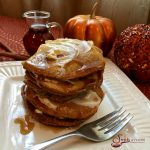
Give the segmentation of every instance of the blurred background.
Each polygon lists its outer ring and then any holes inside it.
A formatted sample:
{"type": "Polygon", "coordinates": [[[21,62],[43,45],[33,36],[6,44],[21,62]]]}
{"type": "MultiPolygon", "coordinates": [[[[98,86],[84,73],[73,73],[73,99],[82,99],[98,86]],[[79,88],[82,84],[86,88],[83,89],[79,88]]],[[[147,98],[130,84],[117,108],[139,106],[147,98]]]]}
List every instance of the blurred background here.
{"type": "Polygon", "coordinates": [[[149,24],[150,24],[150,0],[14,0],[0,0],[0,15],[9,16],[14,17],[21,18],[23,13],[28,10],[43,10],[51,12],[51,21],[56,21],[60,23],[63,26],[69,18],[79,14],[89,14],[94,3],[95,1],[99,2],[99,5],[96,14],[97,15],[103,16],[112,19],[115,24],[117,31],[118,34],[124,29],[129,26],[140,23],[149,24]]]}

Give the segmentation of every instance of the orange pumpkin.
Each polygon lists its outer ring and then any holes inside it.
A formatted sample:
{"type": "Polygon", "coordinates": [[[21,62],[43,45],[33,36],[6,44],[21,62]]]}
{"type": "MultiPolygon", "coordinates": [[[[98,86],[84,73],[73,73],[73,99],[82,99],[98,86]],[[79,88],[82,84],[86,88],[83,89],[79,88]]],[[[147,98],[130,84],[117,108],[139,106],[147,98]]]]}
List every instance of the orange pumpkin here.
{"type": "Polygon", "coordinates": [[[74,17],[69,19],[65,25],[64,30],[64,36],[68,38],[73,38],[83,40],[92,40],[96,46],[101,48],[103,51],[103,55],[106,56],[109,52],[111,48],[113,43],[116,36],[116,31],[112,20],[99,16],[95,16],[95,14],[96,8],[98,3],[95,3],[91,12],[91,15],[78,15],[74,17]]]}

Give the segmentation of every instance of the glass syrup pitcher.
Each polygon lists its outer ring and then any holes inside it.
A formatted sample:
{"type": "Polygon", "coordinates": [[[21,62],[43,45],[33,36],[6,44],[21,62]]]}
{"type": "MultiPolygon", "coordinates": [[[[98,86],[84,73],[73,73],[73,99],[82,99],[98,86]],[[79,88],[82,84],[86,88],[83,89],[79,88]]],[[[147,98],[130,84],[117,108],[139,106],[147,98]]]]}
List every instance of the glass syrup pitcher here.
{"type": "Polygon", "coordinates": [[[31,10],[33,11],[28,11],[23,14],[23,15],[26,19],[27,24],[29,25],[29,29],[25,35],[24,35],[23,39],[23,43],[25,47],[25,48],[30,55],[32,55],[36,52],[38,48],[41,44],[45,43],[45,40],[53,40],[57,38],[62,38],[63,36],[63,30],[60,24],[56,22],[49,22],[50,14],[49,12],[43,11],[31,10]]]}

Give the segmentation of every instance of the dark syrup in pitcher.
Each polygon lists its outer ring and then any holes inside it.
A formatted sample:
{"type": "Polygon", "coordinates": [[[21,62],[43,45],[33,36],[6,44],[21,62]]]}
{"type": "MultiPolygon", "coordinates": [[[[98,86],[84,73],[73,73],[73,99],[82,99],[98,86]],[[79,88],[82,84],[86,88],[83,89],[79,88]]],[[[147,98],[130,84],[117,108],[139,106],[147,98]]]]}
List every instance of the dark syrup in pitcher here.
{"type": "Polygon", "coordinates": [[[45,40],[54,40],[54,38],[50,32],[48,27],[44,24],[34,24],[30,26],[29,30],[25,35],[23,39],[23,41],[25,48],[30,55],[33,55],[37,50],[41,44],[45,43],[45,40]]]}

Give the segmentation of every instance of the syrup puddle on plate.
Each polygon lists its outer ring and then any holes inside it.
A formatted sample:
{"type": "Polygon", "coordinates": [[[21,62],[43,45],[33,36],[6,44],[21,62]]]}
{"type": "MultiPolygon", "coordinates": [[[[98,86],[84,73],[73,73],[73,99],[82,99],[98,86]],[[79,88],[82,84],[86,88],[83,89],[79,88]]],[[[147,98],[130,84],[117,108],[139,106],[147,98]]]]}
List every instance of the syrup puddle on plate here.
{"type": "Polygon", "coordinates": [[[29,134],[33,129],[35,125],[34,123],[30,121],[30,116],[29,115],[25,115],[24,119],[23,117],[19,117],[14,120],[15,123],[20,125],[20,133],[24,135],[29,134]]]}
{"type": "MultiPolygon", "coordinates": [[[[30,117],[32,116],[28,115],[24,115],[26,116],[22,117],[15,118],[14,122],[15,124],[19,124],[20,128],[20,133],[23,135],[30,134],[28,133],[32,132],[34,127],[35,127],[35,123],[31,121],[30,117]]],[[[41,128],[45,130],[50,130],[54,133],[56,134],[64,131],[74,130],[78,128],[76,127],[59,127],[51,126],[47,126],[43,124],[40,124],[40,128],[41,128]]]]}

